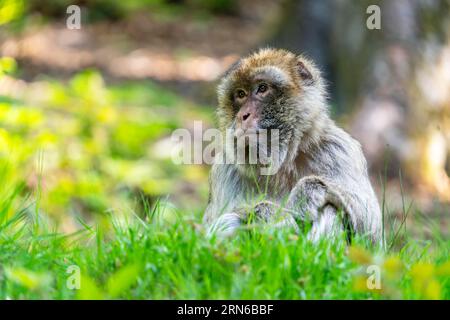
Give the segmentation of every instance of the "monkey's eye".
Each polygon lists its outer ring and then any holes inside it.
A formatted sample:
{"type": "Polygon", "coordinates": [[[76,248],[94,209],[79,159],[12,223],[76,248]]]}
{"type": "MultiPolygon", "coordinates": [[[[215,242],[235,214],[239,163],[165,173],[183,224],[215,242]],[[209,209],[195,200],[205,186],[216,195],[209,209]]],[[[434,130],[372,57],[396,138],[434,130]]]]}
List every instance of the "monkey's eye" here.
{"type": "Polygon", "coordinates": [[[246,92],[244,90],[240,89],[238,90],[237,90],[236,94],[238,98],[242,99],[246,96],[246,92]]]}
{"type": "Polygon", "coordinates": [[[257,91],[257,93],[263,93],[267,91],[268,87],[268,85],[264,83],[263,83],[259,85],[257,91]]]}

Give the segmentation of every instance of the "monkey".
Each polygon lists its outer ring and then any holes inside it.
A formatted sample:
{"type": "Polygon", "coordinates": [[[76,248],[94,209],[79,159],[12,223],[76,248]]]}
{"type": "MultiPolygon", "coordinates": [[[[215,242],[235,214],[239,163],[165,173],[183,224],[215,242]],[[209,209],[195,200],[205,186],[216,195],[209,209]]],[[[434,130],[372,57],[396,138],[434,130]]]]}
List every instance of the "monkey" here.
{"type": "MultiPolygon", "coordinates": [[[[256,169],[262,164],[213,163],[209,177],[209,198],[203,219],[209,235],[231,236],[240,228],[245,227],[250,221],[267,223],[274,226],[292,228],[297,233],[309,226],[306,236],[314,242],[325,237],[336,239],[338,234],[344,233],[349,241],[354,234],[360,234],[374,243],[382,243],[382,216],[378,201],[369,178],[367,164],[360,143],[339,127],[329,115],[326,87],[319,68],[308,58],[283,49],[263,48],[236,62],[224,75],[217,88],[218,102],[217,115],[219,131],[232,131],[236,136],[247,132],[256,133],[263,130],[278,132],[279,147],[277,160],[272,163],[277,169],[275,173],[263,177],[256,169]]],[[[220,155],[234,151],[224,148],[220,155]]]]}

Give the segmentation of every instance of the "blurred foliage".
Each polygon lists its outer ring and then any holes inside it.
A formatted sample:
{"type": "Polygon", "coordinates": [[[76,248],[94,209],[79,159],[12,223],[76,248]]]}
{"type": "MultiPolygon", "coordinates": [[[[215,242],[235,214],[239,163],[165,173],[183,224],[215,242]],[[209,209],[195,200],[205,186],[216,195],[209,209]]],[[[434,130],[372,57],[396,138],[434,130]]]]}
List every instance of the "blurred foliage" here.
{"type": "Polygon", "coordinates": [[[353,283],[353,290],[361,292],[369,292],[375,290],[368,287],[368,267],[373,266],[378,266],[380,273],[383,279],[382,284],[377,290],[379,295],[386,298],[397,299],[405,298],[402,292],[401,288],[410,290],[409,299],[420,299],[435,300],[444,299],[444,292],[450,276],[450,261],[443,261],[439,263],[434,263],[427,261],[420,261],[407,265],[405,263],[402,254],[380,255],[372,254],[362,247],[356,246],[349,247],[349,259],[361,267],[354,272],[353,283]]]}
{"type": "Polygon", "coordinates": [[[19,18],[25,13],[25,8],[24,1],[22,0],[0,0],[0,26],[11,22],[18,19],[19,18]]]}
{"type": "Polygon", "coordinates": [[[47,17],[61,17],[65,16],[67,7],[71,5],[78,5],[84,8],[89,8],[87,17],[89,21],[104,20],[113,20],[125,18],[129,15],[138,12],[146,11],[151,12],[157,11],[169,13],[176,13],[182,11],[189,11],[196,14],[202,13],[207,14],[235,14],[237,11],[237,0],[131,0],[125,1],[103,0],[78,0],[74,1],[68,0],[48,0],[24,2],[23,0],[0,0],[0,25],[22,18],[26,18],[28,14],[38,12],[47,17]]]}
{"type": "Polygon", "coordinates": [[[0,59],[0,76],[7,74],[11,74],[15,72],[17,68],[17,65],[15,60],[9,57],[4,57],[0,59]]]}
{"type": "Polygon", "coordinates": [[[0,81],[22,83],[21,97],[0,96],[0,166],[4,171],[5,178],[12,181],[24,179],[27,191],[42,194],[38,206],[58,221],[64,217],[81,214],[103,213],[112,209],[132,209],[136,200],[142,194],[151,201],[161,196],[172,193],[177,194],[177,188],[206,180],[206,168],[174,165],[171,159],[170,134],[176,127],[188,127],[191,119],[201,119],[210,123],[208,113],[149,82],[137,84],[130,83],[118,86],[106,87],[102,77],[97,71],[87,70],[77,74],[66,84],[49,79],[26,84],[4,74],[14,72],[15,62],[9,58],[1,58],[0,65],[0,81]]]}

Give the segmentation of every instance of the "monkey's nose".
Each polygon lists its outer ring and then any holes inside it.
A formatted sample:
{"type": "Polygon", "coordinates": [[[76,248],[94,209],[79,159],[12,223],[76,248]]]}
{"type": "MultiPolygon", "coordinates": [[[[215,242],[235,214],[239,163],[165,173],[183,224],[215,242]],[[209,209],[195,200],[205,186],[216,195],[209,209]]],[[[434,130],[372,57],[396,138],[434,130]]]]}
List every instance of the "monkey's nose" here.
{"type": "Polygon", "coordinates": [[[249,118],[251,114],[249,113],[245,113],[247,114],[244,114],[242,118],[243,120],[244,121],[245,121],[249,118]]]}

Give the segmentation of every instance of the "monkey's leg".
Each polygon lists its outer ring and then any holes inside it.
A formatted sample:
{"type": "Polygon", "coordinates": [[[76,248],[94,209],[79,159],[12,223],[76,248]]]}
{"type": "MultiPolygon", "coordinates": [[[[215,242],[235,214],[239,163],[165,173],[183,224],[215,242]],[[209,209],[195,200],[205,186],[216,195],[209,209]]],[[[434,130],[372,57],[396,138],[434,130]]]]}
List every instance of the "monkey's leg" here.
{"type": "Polygon", "coordinates": [[[296,218],[302,221],[312,223],[312,228],[308,237],[313,240],[316,240],[323,236],[335,236],[339,231],[344,229],[342,220],[338,213],[338,209],[347,210],[344,201],[336,188],[330,185],[321,178],[314,176],[309,176],[301,179],[290,193],[287,205],[288,209],[293,211],[296,218]]]}
{"type": "Polygon", "coordinates": [[[311,241],[316,242],[321,238],[336,239],[344,232],[344,228],[343,224],[335,207],[331,205],[326,205],[321,211],[319,218],[313,223],[312,227],[307,236],[311,241]]]}
{"type": "Polygon", "coordinates": [[[325,206],[327,197],[328,187],[322,179],[314,176],[309,176],[301,179],[291,191],[290,195],[287,202],[287,208],[294,211],[297,215],[296,217],[303,221],[307,220],[316,221],[318,218],[320,209],[325,206]]]}

